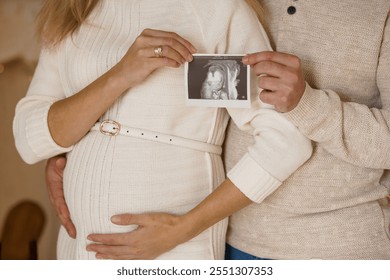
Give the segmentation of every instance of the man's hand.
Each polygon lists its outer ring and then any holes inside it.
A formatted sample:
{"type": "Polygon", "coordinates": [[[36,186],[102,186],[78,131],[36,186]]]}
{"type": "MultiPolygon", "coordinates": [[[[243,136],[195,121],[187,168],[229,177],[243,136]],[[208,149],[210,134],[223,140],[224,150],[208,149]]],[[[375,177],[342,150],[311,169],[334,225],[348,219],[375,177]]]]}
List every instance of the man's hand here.
{"type": "Polygon", "coordinates": [[[275,106],[275,109],[280,112],[288,112],[295,108],[299,102],[305,90],[306,83],[303,77],[301,66],[301,62],[299,58],[293,55],[277,52],[266,51],[248,55],[243,58],[243,63],[251,66],[253,70],[258,77],[258,87],[264,90],[260,94],[260,100],[264,102],[275,106]]]}
{"type": "Polygon", "coordinates": [[[163,253],[172,249],[189,238],[186,231],[188,230],[185,225],[181,222],[181,216],[177,216],[163,213],[154,213],[150,214],[140,214],[136,215],[130,214],[123,214],[112,217],[112,222],[118,225],[138,225],[138,228],[131,232],[114,234],[90,234],[87,239],[96,243],[87,246],[88,251],[96,252],[96,258],[101,259],[139,259],[143,260],[148,259],[154,259],[163,253]]]}
{"type": "Polygon", "coordinates": [[[50,200],[53,207],[56,213],[59,218],[61,223],[67,231],[70,237],[76,238],[76,229],[70,218],[70,213],[68,208],[64,197],[63,186],[63,171],[65,167],[66,163],[66,158],[63,156],[56,156],[48,160],[46,166],[45,175],[46,183],[50,200]]]}

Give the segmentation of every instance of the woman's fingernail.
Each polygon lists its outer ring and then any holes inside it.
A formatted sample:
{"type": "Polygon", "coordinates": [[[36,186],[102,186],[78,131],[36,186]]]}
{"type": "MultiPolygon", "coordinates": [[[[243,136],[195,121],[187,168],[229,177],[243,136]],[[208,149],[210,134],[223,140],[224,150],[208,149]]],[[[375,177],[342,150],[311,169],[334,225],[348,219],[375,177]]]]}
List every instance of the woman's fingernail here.
{"type": "Polygon", "coordinates": [[[116,223],[120,223],[121,220],[119,216],[112,216],[111,218],[111,222],[116,223]]]}
{"type": "Polygon", "coordinates": [[[188,55],[187,57],[187,61],[190,62],[193,60],[193,56],[192,55],[188,55]]]}

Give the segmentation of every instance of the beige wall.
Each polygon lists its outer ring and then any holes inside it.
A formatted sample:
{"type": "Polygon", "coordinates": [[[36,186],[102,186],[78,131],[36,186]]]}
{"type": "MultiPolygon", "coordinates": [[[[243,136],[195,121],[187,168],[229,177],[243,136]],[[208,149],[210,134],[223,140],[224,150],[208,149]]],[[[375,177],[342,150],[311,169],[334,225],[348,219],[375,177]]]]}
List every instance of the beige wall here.
{"type": "Polygon", "coordinates": [[[43,207],[46,217],[46,222],[43,234],[38,245],[39,259],[55,259],[55,246],[58,228],[57,220],[48,200],[44,179],[44,162],[30,166],[24,163],[20,158],[15,149],[12,133],[12,122],[16,104],[26,93],[27,88],[32,76],[39,51],[39,46],[34,36],[34,19],[42,0],[0,0],[0,7],[0,132],[0,232],[2,232],[5,218],[10,208],[21,200],[27,199],[35,201],[43,207]]]}

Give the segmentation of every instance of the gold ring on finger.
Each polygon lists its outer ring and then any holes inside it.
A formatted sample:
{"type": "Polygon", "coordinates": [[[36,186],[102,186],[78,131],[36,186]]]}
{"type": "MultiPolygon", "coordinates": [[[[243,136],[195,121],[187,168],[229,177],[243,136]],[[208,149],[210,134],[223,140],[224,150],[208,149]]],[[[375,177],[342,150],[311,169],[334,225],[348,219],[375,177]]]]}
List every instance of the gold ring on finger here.
{"type": "Polygon", "coordinates": [[[154,53],[157,58],[161,58],[163,55],[162,56],[163,48],[162,46],[158,46],[160,47],[156,47],[154,50],[154,53]]]}

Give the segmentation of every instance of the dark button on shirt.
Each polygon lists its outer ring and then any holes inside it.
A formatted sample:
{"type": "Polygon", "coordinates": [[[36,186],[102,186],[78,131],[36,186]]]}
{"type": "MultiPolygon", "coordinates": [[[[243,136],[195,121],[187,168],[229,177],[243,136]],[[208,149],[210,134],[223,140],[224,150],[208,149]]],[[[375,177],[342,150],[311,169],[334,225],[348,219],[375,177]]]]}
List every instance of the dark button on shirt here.
{"type": "Polygon", "coordinates": [[[289,6],[287,10],[288,14],[292,15],[296,13],[296,8],[294,6],[290,6],[290,8],[289,6]]]}

